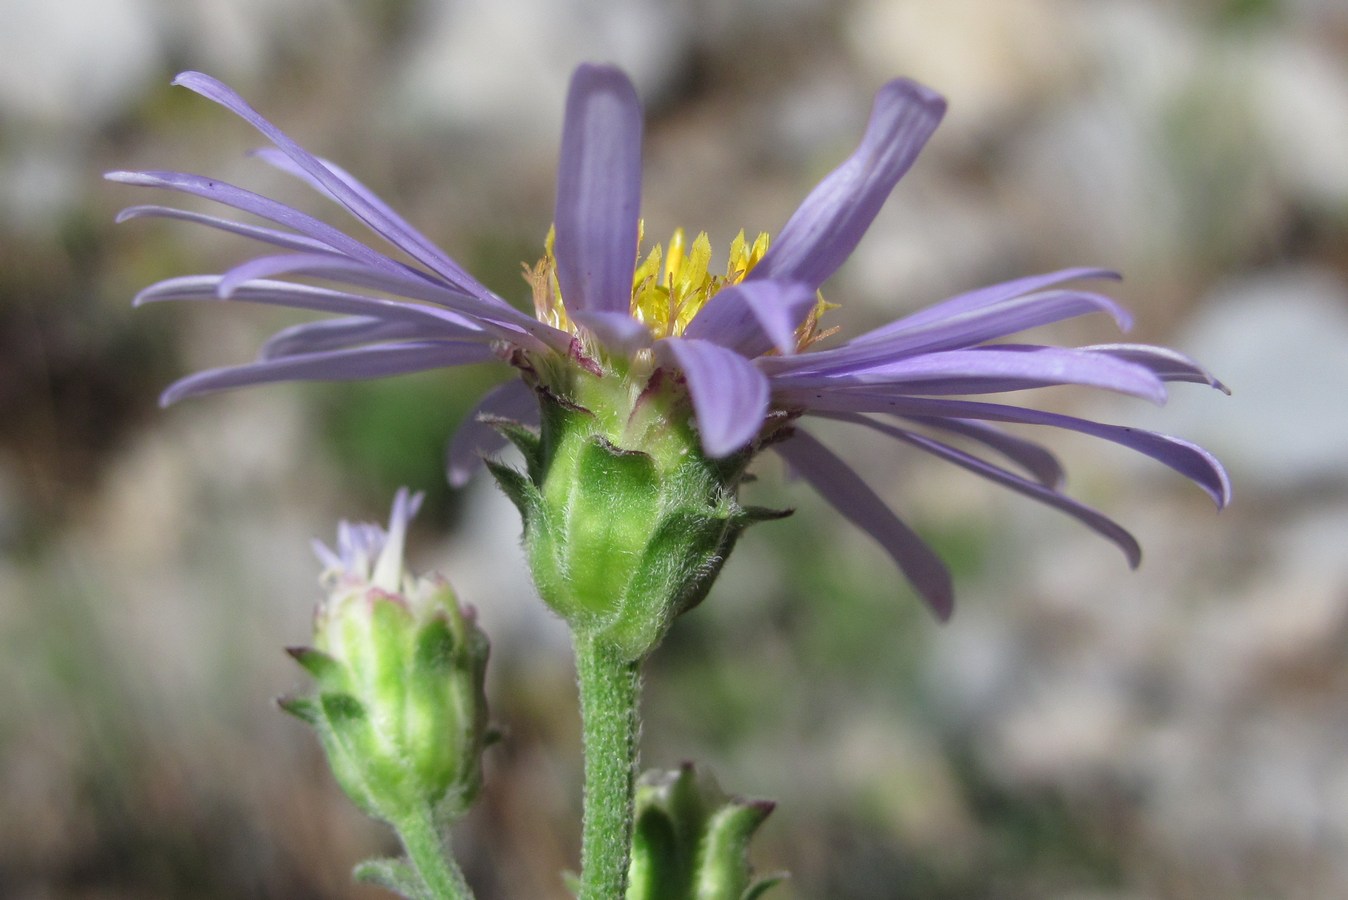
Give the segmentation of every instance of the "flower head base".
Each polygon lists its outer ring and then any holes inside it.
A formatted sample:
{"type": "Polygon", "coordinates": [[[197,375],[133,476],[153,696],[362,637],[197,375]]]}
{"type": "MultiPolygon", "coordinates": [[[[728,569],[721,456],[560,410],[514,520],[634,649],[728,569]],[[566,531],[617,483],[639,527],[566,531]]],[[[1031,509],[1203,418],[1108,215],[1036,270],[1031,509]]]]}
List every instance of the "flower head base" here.
{"type": "Polygon", "coordinates": [[[403,489],[397,493],[388,531],[374,524],[339,524],[337,552],[315,541],[315,548],[326,567],[321,580],[328,594],[316,611],[314,647],[293,649],[290,653],[317,679],[315,695],[283,699],[283,708],[314,725],[325,747],[334,774],[352,801],[369,814],[391,822],[424,805],[448,820],[464,811],[481,784],[481,755],[487,735],[484,681],[488,647],[486,639],[443,578],[414,576],[404,570],[403,547],[407,524],[422,500],[403,489]]]}
{"type": "Polygon", "coordinates": [[[658,644],[674,617],[697,605],[705,596],[730,551],[746,526],[784,513],[740,506],[735,493],[749,454],[715,460],[701,453],[681,392],[672,385],[650,385],[631,405],[622,380],[574,372],[570,392],[582,402],[541,393],[542,420],[537,433],[511,422],[498,425],[525,456],[523,473],[491,460],[487,463],[497,482],[519,509],[524,523],[524,542],[534,580],[543,599],[581,636],[599,638],[626,659],[640,659],[658,644]]]}
{"type": "MultiPolygon", "coordinates": [[[[609,477],[652,496],[611,507],[606,515],[667,517],[693,496],[728,535],[738,534],[734,494],[746,464],[769,446],[846,517],[878,541],[940,618],[951,614],[951,577],[937,556],[875,495],[856,472],[799,426],[809,415],[872,429],[1067,513],[1113,542],[1135,566],[1141,550],[1124,528],[1061,492],[1063,467],[1042,445],[1001,429],[1003,423],[1079,431],[1148,455],[1194,482],[1221,505],[1231,496],[1227,475],[1211,453],[1178,438],[975,398],[1071,383],[1163,402],[1170,381],[1222,385],[1196,362],[1165,348],[1121,342],[1074,348],[1003,342],[1018,331],[1101,311],[1126,331],[1131,317],[1111,299],[1073,283],[1119,277],[1103,268],[1065,269],[972,290],[825,349],[819,346],[820,288],[846,260],[945,114],[945,100],[921,84],[898,78],[879,89],[856,151],[814,189],[772,239],[737,240],[726,276],[709,276],[710,243],[677,234],[665,250],[639,257],[642,117],[634,86],[617,68],[584,64],[571,78],[562,137],[553,228],[543,262],[528,271],[537,315],[525,314],[491,292],[342,168],[310,155],[227,87],[196,72],[176,80],[244,117],[276,146],[260,159],[305,179],[413,261],[398,261],[295,209],[217,180],[173,172],[112,172],[112,180],[200,195],[282,226],[262,227],[166,207],[132,207],[121,217],[170,216],[247,236],[285,251],[248,261],[223,274],[170,279],[141,291],[137,303],[184,299],[248,301],[324,311],[337,317],[283,330],[266,343],[257,362],[190,375],[165,391],[166,404],[190,395],[278,380],[371,378],[445,366],[505,360],[523,376],[486,396],[449,448],[449,480],[460,483],[509,440],[524,448],[529,472],[512,477],[492,468],[524,512],[536,580],[554,608],[571,610],[574,598],[556,601],[548,584],[575,579],[571,558],[631,560],[651,549],[656,533],[629,524],[608,529],[563,501],[603,491],[568,479],[609,477]],[[669,492],[677,472],[700,471],[695,490],[669,492]],[[333,287],[278,279],[285,275],[309,275],[333,287]],[[617,543],[588,545],[595,534],[617,543]]],[[[591,586],[637,584],[630,578],[597,575],[591,586]]],[[[672,602],[706,592],[700,576],[672,602]]],[[[699,559],[722,558],[733,536],[699,559]]]]}

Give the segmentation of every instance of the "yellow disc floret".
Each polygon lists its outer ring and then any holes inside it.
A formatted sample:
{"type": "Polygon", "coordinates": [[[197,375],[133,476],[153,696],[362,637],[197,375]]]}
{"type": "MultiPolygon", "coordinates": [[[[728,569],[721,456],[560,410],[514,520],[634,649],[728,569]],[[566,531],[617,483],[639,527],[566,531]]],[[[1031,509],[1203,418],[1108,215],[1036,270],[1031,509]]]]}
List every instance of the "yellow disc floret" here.
{"type": "Polygon", "coordinates": [[[725,275],[710,273],[711,245],[705,232],[701,233],[688,245],[684,231],[677,228],[668,243],[667,253],[657,244],[635,270],[631,306],[631,315],[647,326],[655,338],[678,336],[708,301],[725,286],[739,283],[767,251],[769,240],[767,233],[761,234],[749,245],[742,230],[732,242],[725,275]]]}
{"type": "MultiPolygon", "coordinates": [[[[683,229],[676,229],[665,247],[657,243],[634,269],[630,314],[649,329],[654,339],[679,336],[707,302],[725,287],[739,283],[767,253],[770,238],[766,232],[760,233],[751,244],[742,229],[731,243],[728,261],[724,276],[710,272],[711,244],[706,232],[701,232],[689,245],[683,229]]],[[[568,317],[556,274],[556,263],[553,251],[555,232],[551,228],[545,241],[545,255],[533,266],[524,265],[524,277],[531,286],[536,317],[542,322],[583,337],[568,317]]],[[[818,332],[818,316],[834,306],[821,298],[798,331],[799,348],[803,348],[832,332],[818,332]]]]}

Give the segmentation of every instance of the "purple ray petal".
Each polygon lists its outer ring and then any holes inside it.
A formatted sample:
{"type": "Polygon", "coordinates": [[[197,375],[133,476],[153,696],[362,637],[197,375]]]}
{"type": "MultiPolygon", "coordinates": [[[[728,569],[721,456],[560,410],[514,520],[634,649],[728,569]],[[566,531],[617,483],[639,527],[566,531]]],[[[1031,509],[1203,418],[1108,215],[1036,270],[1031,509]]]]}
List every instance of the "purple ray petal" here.
{"type": "Polygon", "coordinates": [[[402,276],[372,269],[349,258],[320,253],[281,255],[254,258],[222,274],[218,292],[224,298],[230,298],[243,282],[280,274],[303,274],[351,285],[379,290],[407,298],[425,301],[445,308],[446,318],[459,322],[467,328],[478,328],[482,325],[494,329],[498,336],[515,343],[531,343],[536,350],[548,347],[559,350],[568,346],[572,336],[511,308],[499,308],[476,297],[427,281],[415,270],[408,268],[402,276]]]}
{"type": "Polygon", "coordinates": [[[479,298],[427,281],[410,268],[403,277],[371,269],[363,263],[332,253],[319,252],[277,255],[254,258],[222,273],[217,291],[226,300],[245,282],[286,274],[300,274],[382,291],[402,297],[419,300],[445,307],[447,315],[469,327],[478,327],[467,317],[451,311],[455,308],[469,311],[473,319],[507,325],[511,333],[530,330],[535,320],[518,313],[511,314],[482,302],[479,298]]]}
{"type": "Polygon", "coordinates": [[[816,387],[832,390],[896,390],[916,394],[992,393],[1064,384],[1076,384],[1117,391],[1163,404],[1166,394],[1164,382],[1146,367],[1107,355],[1066,348],[1024,345],[996,345],[971,349],[936,352],[867,367],[840,366],[825,374],[773,374],[774,387],[789,389],[816,387]]]}
{"type": "Polygon", "coordinates": [[[140,205],[120,210],[115,221],[121,223],[135,218],[148,217],[171,218],[205,225],[209,227],[300,252],[331,252],[333,248],[327,244],[310,238],[273,229],[236,222],[222,218],[175,208],[156,205],[140,205]]]}
{"type": "Polygon", "coordinates": [[[1158,461],[1186,477],[1207,493],[1220,508],[1232,498],[1229,477],[1220,463],[1211,453],[1196,445],[1172,436],[1128,427],[1095,422],[1055,413],[979,401],[921,398],[881,393],[806,391],[786,393],[779,398],[787,407],[794,406],[813,412],[832,412],[885,413],[903,416],[933,416],[1050,426],[1075,431],[1119,444],[1158,461]]]}
{"type": "Polygon", "coordinates": [[[901,320],[860,336],[840,346],[790,359],[770,360],[764,366],[768,373],[840,372],[878,365],[920,354],[967,348],[1037,326],[1098,311],[1108,311],[1124,331],[1131,327],[1131,317],[1109,298],[1091,293],[1060,291],[1016,298],[910,328],[901,320]]]}
{"type": "Polygon", "coordinates": [[[816,291],[804,282],[761,280],[732,285],[720,291],[697,313],[684,332],[685,337],[707,340],[751,358],[756,357],[775,347],[784,355],[794,354],[796,349],[795,333],[816,302],[816,291]]]}
{"type": "Polygon", "coordinates": [[[1015,436],[984,422],[927,416],[905,416],[902,418],[926,427],[950,432],[980,443],[1020,466],[1044,486],[1053,489],[1060,488],[1064,480],[1064,469],[1055,455],[1038,443],[1015,436]]]}
{"type": "Polygon", "coordinates": [[[1030,328],[1096,312],[1108,313],[1122,331],[1130,330],[1133,323],[1131,314],[1110,298],[1097,293],[1076,291],[1051,291],[1025,295],[995,304],[989,304],[935,321],[914,325],[903,319],[857,337],[850,345],[882,345],[897,353],[909,354],[972,345],[1007,336],[1030,328]]]}
{"type": "Polygon", "coordinates": [[[941,621],[948,620],[953,609],[953,588],[948,570],[931,549],[887,507],[850,467],[810,435],[798,429],[790,439],[771,445],[773,449],[787,461],[796,473],[807,480],[819,494],[845,517],[874,538],[891,557],[941,621]]]}
{"type": "Polygon", "coordinates": [[[1120,280],[1121,276],[1117,272],[1098,268],[1071,268],[1038,275],[1028,276],[968,291],[929,306],[905,317],[895,324],[910,328],[941,321],[950,317],[1008,300],[1074,280],[1099,279],[1120,280]]]}
{"type": "Polygon", "coordinates": [[[245,120],[266,137],[324,188],[341,204],[376,233],[457,287],[485,301],[506,305],[489,292],[478,294],[479,285],[437,247],[388,208],[382,201],[373,202],[364,187],[355,187],[301,147],[278,128],[258,113],[232,89],[215,79],[198,72],[183,72],[174,79],[174,84],[183,86],[223,106],[245,120]]]}
{"type": "Polygon", "coordinates": [[[572,76],[566,107],[560,155],[555,212],[555,249],[557,276],[564,302],[571,311],[626,312],[630,307],[633,273],[637,252],[641,165],[642,114],[634,86],[621,71],[608,66],[581,65],[572,76]]]}
{"type": "Polygon", "coordinates": [[[611,351],[624,356],[630,356],[637,351],[649,347],[653,339],[649,329],[626,312],[612,312],[596,310],[581,310],[570,314],[571,319],[585,328],[602,344],[611,351]]]}
{"type": "Polygon", "coordinates": [[[834,413],[828,417],[866,426],[914,446],[974,473],[1059,510],[1081,522],[1118,546],[1123,552],[1131,568],[1136,568],[1141,562],[1141,547],[1132,535],[1112,520],[1095,510],[1040,484],[1031,481],[948,445],[860,415],[834,413]]]}
{"type": "MultiPolygon", "coordinates": [[[[435,321],[458,329],[457,334],[466,338],[475,335],[482,339],[495,338],[512,344],[539,348],[569,344],[570,336],[517,312],[511,317],[521,320],[518,324],[499,315],[497,310],[468,295],[440,291],[436,296],[447,309],[388,300],[284,281],[256,281],[234,288],[230,301],[253,302],[326,312],[435,321]]],[[[221,276],[203,275],[173,278],[151,285],[139,293],[133,302],[137,305],[167,300],[221,300],[218,287],[221,276]]]]}
{"type": "MultiPolygon", "coordinates": [[[[446,277],[458,288],[474,296],[487,300],[500,299],[402,217],[376,194],[342,167],[327,159],[315,156],[316,160],[387,221],[395,224],[401,233],[408,235],[419,245],[438,255],[439,266],[446,270],[446,277]]],[[[278,169],[301,179],[317,190],[339,203],[344,202],[282,150],[271,148],[261,148],[252,152],[254,156],[278,169]]]]}
{"type": "Polygon", "coordinates": [[[408,341],[427,337],[427,328],[420,322],[359,316],[352,316],[336,319],[308,322],[284,328],[267,339],[259,350],[259,359],[264,360],[336,350],[389,341],[408,341]]]}
{"type": "Polygon", "coordinates": [[[104,175],[107,180],[127,184],[167,189],[202,197],[285,226],[323,243],[330,248],[359,260],[379,270],[402,273],[399,264],[338,230],[285,204],[222,181],[188,173],[164,171],[141,171],[137,172],[112,172],[104,175]]]}
{"type": "Polygon", "coordinates": [[[657,343],[655,347],[685,375],[704,450],[708,456],[716,458],[727,456],[743,448],[756,437],[761,428],[768,410],[769,386],[766,378],[743,356],[708,341],[682,338],[668,338],[657,343]]]}
{"type": "Polygon", "coordinates": [[[1210,372],[1189,357],[1171,349],[1149,345],[1116,343],[1086,346],[1079,349],[1105,354],[1144,366],[1165,381],[1179,381],[1203,384],[1213,387],[1229,395],[1231,391],[1210,372]]]}
{"type": "Polygon", "coordinates": [[[471,340],[485,341],[497,336],[453,313],[436,308],[341,292],[315,286],[288,282],[259,280],[238,286],[229,300],[219,297],[220,275],[183,276],[159,282],[142,290],[133,301],[135,305],[174,300],[259,303],[338,314],[356,315],[417,323],[436,337],[445,335],[471,340]]]}
{"type": "Polygon", "coordinates": [[[483,362],[495,359],[491,349],[479,343],[450,341],[427,341],[423,342],[358,348],[280,358],[199,372],[173,383],[160,396],[161,406],[167,406],[187,397],[252,385],[282,381],[308,380],[333,381],[379,378],[429,369],[483,362]]]}
{"type": "Polygon", "coordinates": [[[364,264],[330,252],[300,253],[259,257],[233,267],[222,273],[217,289],[219,296],[227,300],[239,285],[249,281],[285,274],[309,274],[324,278],[324,272],[336,272],[340,269],[344,274],[356,269],[369,270],[364,264]]]}
{"type": "Polygon", "coordinates": [[[457,310],[473,318],[499,326],[504,339],[531,345],[536,349],[562,349],[569,345],[572,337],[508,306],[474,297],[437,284],[426,276],[373,250],[339,231],[284,204],[220,181],[186,173],[148,171],[106,173],[105,178],[117,182],[175,190],[207,198],[295,229],[335,250],[368,265],[372,270],[359,279],[353,276],[360,270],[352,268],[350,281],[377,285],[404,295],[428,300],[457,310]],[[389,277],[380,280],[381,273],[389,277]],[[425,287],[416,289],[422,281],[425,287]]]}
{"type": "Polygon", "coordinates": [[[497,386],[488,392],[457,428],[447,450],[446,465],[449,484],[456,488],[463,487],[482,464],[483,458],[494,454],[506,446],[508,440],[491,424],[493,419],[514,421],[527,425],[537,424],[539,417],[538,401],[533,391],[521,380],[515,379],[497,386]]]}
{"type": "Polygon", "coordinates": [[[753,280],[770,279],[802,281],[816,288],[835,272],[855,248],[902,175],[908,170],[945,113],[946,101],[927,87],[901,78],[884,85],[876,95],[868,126],[857,150],[810,193],[775,238],[767,254],[747,277],[753,280]]]}

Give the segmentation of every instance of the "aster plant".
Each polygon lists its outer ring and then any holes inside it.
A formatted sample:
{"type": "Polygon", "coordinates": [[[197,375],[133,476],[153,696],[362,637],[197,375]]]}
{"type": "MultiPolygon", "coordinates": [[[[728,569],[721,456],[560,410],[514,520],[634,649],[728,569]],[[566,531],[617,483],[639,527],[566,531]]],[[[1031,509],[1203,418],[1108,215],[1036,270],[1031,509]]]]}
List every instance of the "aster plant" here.
{"type": "Polygon", "coordinates": [[[944,564],[847,464],[801,426],[806,417],[838,421],[879,432],[1064,512],[1116,544],[1133,567],[1141,560],[1138,543],[1119,524],[1061,492],[1063,469],[1049,449],[1000,425],[1033,425],[1076,431],[1128,447],[1181,473],[1223,506],[1231,496],[1227,475],[1208,451],[1178,438],[985,398],[1069,383],[1163,402],[1169,381],[1224,387],[1197,363],[1170,349],[1128,342],[1069,348],[1005,341],[1025,329],[1100,311],[1128,330],[1130,315],[1107,296],[1074,285],[1118,278],[1104,269],[1066,269],[971,290],[842,342],[830,343],[821,288],[846,260],[946,112],[944,99],[920,84],[900,78],[880,88],[859,147],[810,193],[773,239],[736,237],[724,274],[712,272],[709,240],[681,233],[643,253],[640,210],[642,115],[635,89],[624,74],[609,66],[583,65],[573,75],[566,105],[552,230],[539,263],[526,269],[534,310],[527,314],[489,290],[346,171],[308,153],[222,83],[196,72],[175,80],[245,119],[275,145],[256,154],[334,200],[396,251],[394,257],[287,205],[216,179],[165,170],[110,173],[114,181],[195,195],[269,222],[263,226],[166,206],[131,206],[119,218],[170,217],[255,239],[273,250],[222,273],[173,278],[145,288],[135,302],[190,300],[262,303],[333,314],[276,333],[251,363],[192,374],[166,389],[163,401],[275,381],[365,379],[494,360],[519,375],[486,395],[448,447],[448,479],[461,486],[483,461],[523,515],[525,553],[542,599],[570,625],[575,638],[586,748],[586,796],[580,896],[594,900],[624,896],[632,836],[639,668],[676,616],[700,602],[745,527],[780,514],[741,505],[737,490],[758,452],[771,449],[843,515],[879,543],[938,618],[950,616],[953,590],[944,564]],[[524,466],[512,469],[493,457],[510,442],[523,452],[524,466]]]}

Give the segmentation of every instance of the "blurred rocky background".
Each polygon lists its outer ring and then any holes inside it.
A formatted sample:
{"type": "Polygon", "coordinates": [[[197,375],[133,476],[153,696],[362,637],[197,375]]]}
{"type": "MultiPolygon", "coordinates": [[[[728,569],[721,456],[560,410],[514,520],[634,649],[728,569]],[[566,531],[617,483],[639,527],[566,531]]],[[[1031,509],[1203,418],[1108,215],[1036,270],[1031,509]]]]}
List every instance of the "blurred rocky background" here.
{"type": "MultiPolygon", "coordinates": [[[[1156,428],[1204,442],[1230,464],[1237,502],[1220,515],[1180,477],[1125,452],[1054,434],[1076,495],[1117,515],[1147,548],[1136,574],[1102,541],[1028,502],[884,442],[848,434],[845,451],[956,567],[960,605],[950,626],[937,627],[875,547],[770,465],[753,489],[756,501],[798,507],[797,516],[750,532],[708,603],[681,621],[648,669],[644,764],[667,767],[695,758],[733,792],[779,801],[755,848],[757,868],[794,873],[771,897],[791,898],[1327,898],[1348,896],[1348,48],[1348,7],[1335,0],[736,0],[58,0],[0,0],[0,897],[13,898],[318,898],[383,896],[348,883],[354,861],[392,848],[336,791],[310,735],[269,702],[302,682],[281,648],[305,641],[316,589],[310,537],[330,538],[338,516],[379,520],[399,483],[429,491],[411,556],[448,573],[495,641],[488,691],[506,740],[490,752],[486,797],[459,829],[458,845],[481,898],[565,898],[558,871],[576,864],[580,754],[567,638],[534,598],[517,549],[518,519],[485,481],[451,493],[440,468],[444,438],[498,372],[469,370],[350,385],[277,386],[156,409],[157,391],[189,370],[248,359],[263,335],[297,318],[272,310],[128,306],[137,288],[169,275],[217,271],[250,251],[242,242],[177,222],[111,223],[119,207],[162,199],[99,179],[105,169],[164,168],[210,173],[342,217],[245,155],[260,139],[227,113],[167,82],[182,67],[222,76],[312,150],[342,162],[503,295],[525,299],[518,263],[536,259],[548,225],[565,80],[579,60],[615,60],[633,73],[647,106],[646,234],[705,228],[722,249],[738,228],[776,230],[811,185],[854,146],[874,88],[897,73],[922,79],[951,98],[950,117],[828,293],[849,333],[971,286],[1070,265],[1106,265],[1128,276],[1115,293],[1137,313],[1136,336],[1195,354],[1234,389],[1231,398],[1183,384],[1164,410],[1065,392],[1044,398],[1053,408],[1156,428]]],[[[1070,342],[1112,340],[1108,323],[1087,319],[1050,335],[1070,342]]]]}

